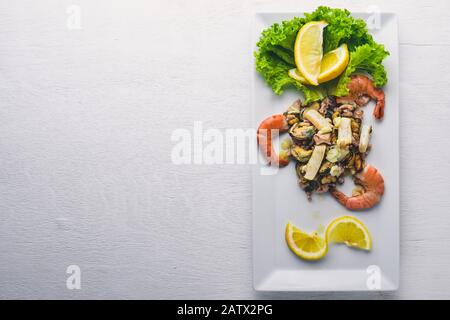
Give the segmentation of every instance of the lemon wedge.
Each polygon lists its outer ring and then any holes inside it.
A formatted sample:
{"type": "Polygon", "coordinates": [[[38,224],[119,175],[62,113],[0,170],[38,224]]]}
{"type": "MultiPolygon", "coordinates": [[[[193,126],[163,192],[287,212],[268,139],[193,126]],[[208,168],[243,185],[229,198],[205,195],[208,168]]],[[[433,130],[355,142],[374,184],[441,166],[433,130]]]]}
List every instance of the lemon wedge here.
{"type": "Polygon", "coordinates": [[[288,75],[292,78],[302,83],[303,84],[309,84],[309,83],[301,74],[296,68],[295,68],[288,70],[288,75]]]}
{"type": "MultiPolygon", "coordinates": [[[[336,78],[343,73],[348,64],[349,60],[349,54],[347,44],[343,44],[336,49],[325,54],[321,62],[320,75],[319,73],[318,82],[320,84],[329,81],[336,78]]],[[[292,78],[298,81],[303,84],[310,85],[310,84],[297,68],[293,68],[288,71],[288,75],[292,78]]]]}
{"type": "Polygon", "coordinates": [[[327,252],[328,249],[327,242],[315,232],[311,234],[305,233],[289,222],[286,226],[285,236],[286,240],[288,246],[294,254],[303,259],[310,260],[317,260],[323,258],[327,252]]]}
{"type": "Polygon", "coordinates": [[[326,235],[327,243],[343,243],[350,247],[358,248],[365,250],[371,250],[372,246],[372,241],[371,236],[366,226],[361,221],[354,217],[350,216],[343,216],[337,218],[330,222],[328,226],[326,231],[326,235]]]}
{"type": "Polygon", "coordinates": [[[295,63],[297,68],[301,74],[311,85],[319,85],[318,79],[321,69],[321,63],[323,56],[323,31],[327,24],[325,21],[311,21],[313,22],[306,23],[299,31],[297,35],[294,47],[294,53],[295,63]]]}
{"type": "Polygon", "coordinates": [[[346,68],[348,64],[349,60],[349,54],[347,45],[345,43],[335,49],[329,52],[324,55],[321,64],[320,74],[318,78],[318,83],[323,83],[331,80],[339,76],[346,68]]]}

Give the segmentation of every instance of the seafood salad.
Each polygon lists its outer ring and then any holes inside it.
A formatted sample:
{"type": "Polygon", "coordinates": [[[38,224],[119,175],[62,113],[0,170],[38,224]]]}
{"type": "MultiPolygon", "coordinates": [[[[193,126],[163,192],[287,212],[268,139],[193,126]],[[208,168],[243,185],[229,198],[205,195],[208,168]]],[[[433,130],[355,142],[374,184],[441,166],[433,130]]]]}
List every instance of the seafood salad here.
{"type": "Polygon", "coordinates": [[[296,161],[296,172],[299,179],[299,184],[310,199],[312,191],[320,193],[327,192],[338,184],[344,183],[344,170],[349,170],[353,175],[360,172],[364,166],[365,158],[369,148],[368,144],[372,126],[361,124],[363,112],[360,107],[350,103],[339,105],[334,97],[328,97],[320,102],[316,102],[307,107],[288,111],[287,116],[292,120],[288,121],[294,124],[288,129],[294,143],[287,151],[296,161]],[[327,125],[318,131],[311,121],[325,121],[327,125]],[[309,162],[314,151],[315,157],[309,162]]]}
{"type": "Polygon", "coordinates": [[[371,80],[367,77],[362,75],[355,75],[349,83],[350,93],[347,97],[328,96],[322,100],[304,105],[298,99],[282,114],[270,116],[262,122],[258,129],[258,143],[270,163],[280,166],[286,166],[291,159],[295,160],[299,185],[306,193],[310,200],[313,192],[322,193],[329,192],[343,205],[352,210],[366,209],[373,206],[379,202],[384,192],[384,181],[380,173],[372,166],[366,166],[365,159],[371,148],[370,139],[372,132],[372,126],[363,123],[364,112],[363,107],[372,99],[377,102],[373,114],[378,119],[384,115],[384,95],[383,91],[374,87],[371,80]],[[282,143],[282,150],[278,156],[272,145],[272,130],[289,133],[291,139],[282,143]],[[354,176],[354,183],[359,186],[354,189],[352,197],[348,197],[336,188],[343,183],[345,175],[354,176]]]}
{"type": "MultiPolygon", "coordinates": [[[[312,201],[314,193],[328,193],[349,211],[369,210],[381,201],[385,188],[383,176],[375,166],[365,162],[372,147],[370,142],[372,133],[376,134],[376,121],[373,128],[364,119],[365,107],[372,99],[375,103],[373,117],[379,121],[385,116],[385,95],[382,88],[387,82],[387,73],[382,62],[389,54],[382,44],[377,43],[369,33],[365,21],[351,17],[350,11],[321,6],[311,13],[272,25],[263,31],[254,54],[256,69],[275,94],[280,95],[289,87],[299,92],[301,96],[283,113],[269,116],[260,123],[257,132],[257,142],[269,165],[283,167],[295,161],[295,173],[298,178],[298,184],[306,193],[308,200],[312,201]],[[281,149],[278,153],[273,146],[273,136],[287,132],[291,138],[281,142],[281,149]],[[338,189],[350,177],[356,185],[350,196],[338,189]]],[[[352,216],[342,216],[330,221],[324,236],[316,232],[308,233],[298,228],[291,222],[287,223],[285,233],[286,243],[294,254],[305,260],[320,260],[327,254],[329,245],[333,243],[344,244],[350,247],[370,251],[372,247],[372,236],[362,221],[352,216]]]]}

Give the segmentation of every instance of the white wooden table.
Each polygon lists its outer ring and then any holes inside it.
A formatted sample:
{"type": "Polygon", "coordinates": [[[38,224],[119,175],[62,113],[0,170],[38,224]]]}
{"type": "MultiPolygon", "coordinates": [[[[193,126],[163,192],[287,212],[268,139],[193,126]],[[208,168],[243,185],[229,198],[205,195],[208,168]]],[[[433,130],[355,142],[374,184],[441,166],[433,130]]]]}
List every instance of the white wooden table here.
{"type": "Polygon", "coordinates": [[[324,4],[362,12],[375,3],[383,11],[397,12],[399,19],[400,42],[401,134],[401,289],[393,294],[286,294],[259,294],[252,289],[251,234],[251,179],[247,165],[177,166],[171,163],[171,134],[175,128],[192,129],[194,121],[202,121],[205,128],[247,128],[250,122],[250,82],[252,71],[250,33],[253,10],[308,11],[317,6],[309,1],[286,1],[282,4],[265,1],[112,1],[0,0],[0,298],[229,298],[242,299],[265,298],[449,298],[450,230],[450,196],[448,190],[450,175],[450,152],[447,129],[450,119],[450,28],[450,2],[444,0],[412,1],[320,1],[324,4]],[[81,290],[67,290],[66,285],[66,267],[74,264],[81,268],[81,290]],[[74,5],[81,9],[80,30],[76,29],[78,21],[69,19],[74,5]]]}

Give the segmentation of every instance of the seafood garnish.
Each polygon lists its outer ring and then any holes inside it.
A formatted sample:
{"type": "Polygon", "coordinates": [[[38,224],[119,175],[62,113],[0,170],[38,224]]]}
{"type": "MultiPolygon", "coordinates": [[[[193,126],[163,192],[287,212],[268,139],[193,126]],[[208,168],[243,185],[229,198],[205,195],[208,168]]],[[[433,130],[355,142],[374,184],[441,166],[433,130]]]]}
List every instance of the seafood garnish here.
{"type": "Polygon", "coordinates": [[[286,157],[278,156],[274,150],[272,144],[272,139],[273,133],[276,129],[280,133],[286,132],[289,128],[285,115],[281,114],[273,115],[265,119],[260,125],[257,131],[257,140],[260,147],[263,153],[271,165],[277,165],[281,167],[285,166],[289,163],[289,159],[286,157]]]}
{"type": "Polygon", "coordinates": [[[312,180],[315,178],[320,167],[326,151],[326,146],[324,145],[319,145],[314,148],[314,149],[311,157],[308,162],[306,166],[305,174],[304,178],[308,180],[312,180]]]}
{"type": "MultiPolygon", "coordinates": [[[[270,164],[282,167],[288,165],[290,157],[297,162],[296,169],[299,185],[306,193],[309,201],[314,193],[330,192],[342,205],[351,210],[357,210],[368,209],[380,201],[384,191],[384,183],[381,174],[372,166],[366,166],[365,159],[370,149],[369,143],[372,130],[372,125],[362,124],[363,118],[362,102],[366,102],[360,94],[367,94],[378,99],[377,103],[384,104],[384,93],[379,89],[371,87],[370,80],[363,76],[354,76],[350,86],[350,95],[344,99],[331,96],[327,97],[321,101],[316,101],[307,105],[302,105],[300,101],[294,102],[284,114],[273,115],[262,122],[258,129],[257,136],[259,145],[270,164]],[[272,145],[272,135],[275,129],[280,133],[288,131],[292,141],[283,144],[283,153],[277,154],[272,145]],[[337,189],[337,185],[344,184],[345,176],[349,174],[354,177],[355,184],[359,185],[352,196],[348,197],[337,189]]],[[[376,116],[382,115],[382,106],[377,106],[376,116]]]]}
{"type": "Polygon", "coordinates": [[[292,147],[290,151],[292,157],[293,156],[298,162],[303,163],[307,163],[311,156],[313,151],[311,150],[307,150],[299,146],[296,145],[292,147]]]}
{"type": "Polygon", "coordinates": [[[312,108],[305,110],[304,114],[303,112],[303,117],[310,122],[320,131],[318,132],[322,134],[331,132],[333,127],[332,127],[331,123],[316,110],[312,108]]]}
{"type": "Polygon", "coordinates": [[[374,109],[373,114],[376,119],[382,119],[384,115],[385,100],[385,96],[384,91],[380,89],[375,87],[371,79],[363,75],[353,75],[351,79],[347,86],[349,90],[349,95],[345,97],[340,97],[335,100],[339,103],[346,103],[353,102],[360,106],[364,106],[372,99],[376,101],[376,105],[374,109]]]}
{"type": "Polygon", "coordinates": [[[300,142],[309,140],[315,135],[316,131],[314,127],[309,123],[303,122],[296,122],[289,130],[289,132],[294,141],[300,142]]]}
{"type": "Polygon", "coordinates": [[[343,193],[335,188],[330,189],[331,194],[345,207],[350,210],[356,210],[367,209],[373,207],[380,201],[382,196],[384,193],[384,180],[382,176],[376,168],[370,165],[368,165],[363,171],[355,176],[354,181],[356,185],[361,187],[356,189],[354,193],[350,198],[343,193]]]}
{"type": "MultiPolygon", "coordinates": [[[[260,149],[271,165],[281,167],[288,166],[290,161],[294,162],[298,185],[305,193],[308,201],[312,201],[313,195],[329,193],[328,197],[334,199],[347,210],[356,211],[367,210],[379,204],[385,192],[384,178],[376,167],[365,162],[372,149],[371,138],[373,127],[364,121],[364,108],[370,101],[374,101],[373,117],[377,120],[384,118],[385,94],[382,88],[387,84],[387,72],[382,62],[389,54],[384,45],[376,42],[364,20],[353,18],[348,10],[320,6],[314,12],[273,24],[262,32],[254,53],[256,69],[275,94],[280,95],[288,88],[301,92],[302,98],[297,100],[282,114],[277,114],[263,120],[257,131],[257,141],[260,149]],[[289,132],[289,137],[280,142],[280,151],[276,152],[273,146],[274,134],[289,132]],[[353,180],[354,186],[350,196],[341,187],[346,180],[353,180]]],[[[370,251],[372,247],[372,236],[363,222],[347,214],[332,220],[323,235],[323,225],[310,233],[298,228],[291,222],[287,223],[285,233],[287,245],[294,254],[305,260],[319,260],[325,256],[331,243],[339,243],[355,248],[370,251]]],[[[290,200],[282,210],[292,215],[290,200]]],[[[321,202],[326,195],[320,195],[316,201],[321,202]]],[[[368,121],[378,128],[377,121],[368,121]]],[[[277,211],[277,221],[281,214],[277,211]]],[[[311,207],[305,206],[306,212],[311,207]]]]}
{"type": "Polygon", "coordinates": [[[348,147],[351,143],[352,141],[351,122],[351,118],[342,117],[339,122],[338,131],[338,135],[337,144],[340,148],[344,148],[348,147]]]}
{"type": "Polygon", "coordinates": [[[360,152],[363,153],[367,151],[369,145],[370,135],[371,137],[372,126],[370,125],[363,125],[361,128],[360,134],[359,149],[360,152]]]}

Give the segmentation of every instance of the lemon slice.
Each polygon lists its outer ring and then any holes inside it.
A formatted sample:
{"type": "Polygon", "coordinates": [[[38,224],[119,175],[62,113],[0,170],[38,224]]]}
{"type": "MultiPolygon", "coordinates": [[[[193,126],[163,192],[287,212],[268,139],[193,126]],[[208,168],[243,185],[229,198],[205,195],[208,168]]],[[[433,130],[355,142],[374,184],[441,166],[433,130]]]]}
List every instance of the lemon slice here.
{"type": "Polygon", "coordinates": [[[336,49],[325,54],[322,59],[321,64],[320,74],[318,78],[318,82],[321,83],[329,81],[339,76],[346,68],[348,64],[349,60],[349,54],[347,44],[343,44],[336,49]]]}
{"type": "Polygon", "coordinates": [[[289,222],[286,226],[285,237],[289,248],[299,257],[303,259],[310,260],[316,260],[320,259],[326,255],[328,249],[327,242],[315,232],[311,234],[306,233],[302,231],[289,222]]]}
{"type": "Polygon", "coordinates": [[[323,57],[323,31],[327,24],[325,21],[311,21],[313,22],[306,23],[299,31],[297,35],[294,47],[294,55],[296,67],[307,81],[313,85],[319,85],[318,78],[320,74],[322,57],[323,57]]]}
{"type": "Polygon", "coordinates": [[[350,216],[342,216],[331,221],[327,228],[326,233],[326,238],[328,243],[343,243],[350,247],[353,247],[365,250],[371,250],[372,246],[372,241],[371,236],[368,230],[365,225],[361,221],[354,217],[350,216]]]}
{"type": "Polygon", "coordinates": [[[296,68],[295,68],[288,70],[288,75],[292,78],[302,83],[303,84],[309,84],[309,83],[300,73],[296,68]]]}

